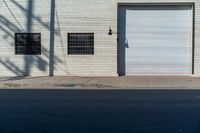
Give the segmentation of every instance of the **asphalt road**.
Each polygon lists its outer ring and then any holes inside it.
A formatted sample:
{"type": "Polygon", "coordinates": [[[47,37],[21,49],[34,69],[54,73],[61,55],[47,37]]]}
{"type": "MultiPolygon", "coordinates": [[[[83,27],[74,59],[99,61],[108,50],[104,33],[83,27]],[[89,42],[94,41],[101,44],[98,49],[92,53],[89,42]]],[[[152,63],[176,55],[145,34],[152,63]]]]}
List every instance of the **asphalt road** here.
{"type": "Polygon", "coordinates": [[[0,133],[200,133],[200,91],[185,91],[187,90],[179,91],[142,91],[126,90],[122,91],[108,90],[36,90],[0,90],[0,133]]]}

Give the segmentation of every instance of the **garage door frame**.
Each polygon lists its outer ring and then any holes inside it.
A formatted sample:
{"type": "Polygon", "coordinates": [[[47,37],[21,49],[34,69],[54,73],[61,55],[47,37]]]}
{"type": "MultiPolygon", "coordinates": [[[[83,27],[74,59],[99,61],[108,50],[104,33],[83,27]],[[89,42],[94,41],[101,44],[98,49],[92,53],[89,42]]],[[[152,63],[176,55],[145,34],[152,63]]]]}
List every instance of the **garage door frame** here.
{"type": "Polygon", "coordinates": [[[119,12],[121,7],[136,6],[191,6],[192,12],[193,13],[192,18],[192,22],[193,20],[192,25],[192,68],[191,73],[193,77],[194,73],[194,71],[195,67],[194,69],[195,64],[194,66],[195,60],[195,3],[193,2],[181,2],[165,3],[124,3],[119,2],[118,4],[117,2],[117,23],[118,35],[117,56],[117,67],[118,75],[121,76],[126,76],[126,74],[121,74],[120,71],[120,50],[119,46],[120,44],[119,40],[120,36],[119,32],[120,22],[119,24],[120,20],[119,12]]]}

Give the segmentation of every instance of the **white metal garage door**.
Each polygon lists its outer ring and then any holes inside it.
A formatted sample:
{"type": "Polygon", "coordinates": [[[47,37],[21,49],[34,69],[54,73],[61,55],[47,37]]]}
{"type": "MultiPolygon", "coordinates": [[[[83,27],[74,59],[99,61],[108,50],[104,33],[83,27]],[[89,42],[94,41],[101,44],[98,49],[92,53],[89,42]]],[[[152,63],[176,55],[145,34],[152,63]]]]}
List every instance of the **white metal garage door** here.
{"type": "Polygon", "coordinates": [[[167,6],[161,5],[163,6],[120,6],[119,13],[119,35],[120,39],[119,54],[119,70],[121,75],[191,75],[192,71],[192,48],[193,14],[191,6],[167,6]]]}

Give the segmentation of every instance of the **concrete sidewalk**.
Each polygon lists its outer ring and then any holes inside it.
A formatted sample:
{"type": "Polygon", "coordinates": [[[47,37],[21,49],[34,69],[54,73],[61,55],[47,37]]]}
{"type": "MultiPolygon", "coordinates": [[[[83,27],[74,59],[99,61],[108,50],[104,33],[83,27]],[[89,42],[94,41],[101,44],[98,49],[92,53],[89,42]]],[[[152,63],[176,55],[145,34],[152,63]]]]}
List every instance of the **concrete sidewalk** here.
{"type": "Polygon", "coordinates": [[[30,77],[22,78],[24,77],[8,78],[0,78],[0,88],[5,89],[9,88],[14,89],[12,88],[16,89],[20,88],[24,89],[28,88],[33,89],[76,89],[76,88],[81,89],[108,89],[106,88],[115,89],[119,89],[123,88],[132,89],[157,89],[161,88],[172,89],[188,89],[186,88],[195,89],[200,89],[200,78],[186,77],[170,77],[162,76],[164,77],[158,76],[137,76],[133,77],[30,77]]]}

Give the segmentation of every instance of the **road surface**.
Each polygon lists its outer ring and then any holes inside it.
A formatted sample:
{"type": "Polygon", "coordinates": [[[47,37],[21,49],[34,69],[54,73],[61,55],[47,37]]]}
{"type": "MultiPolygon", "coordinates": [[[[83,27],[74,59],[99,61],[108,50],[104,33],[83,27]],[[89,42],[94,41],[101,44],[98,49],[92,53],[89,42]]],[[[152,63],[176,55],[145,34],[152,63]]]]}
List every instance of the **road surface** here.
{"type": "Polygon", "coordinates": [[[125,90],[49,90],[0,90],[0,133],[200,133],[200,91],[172,90],[165,91],[125,90]]]}

